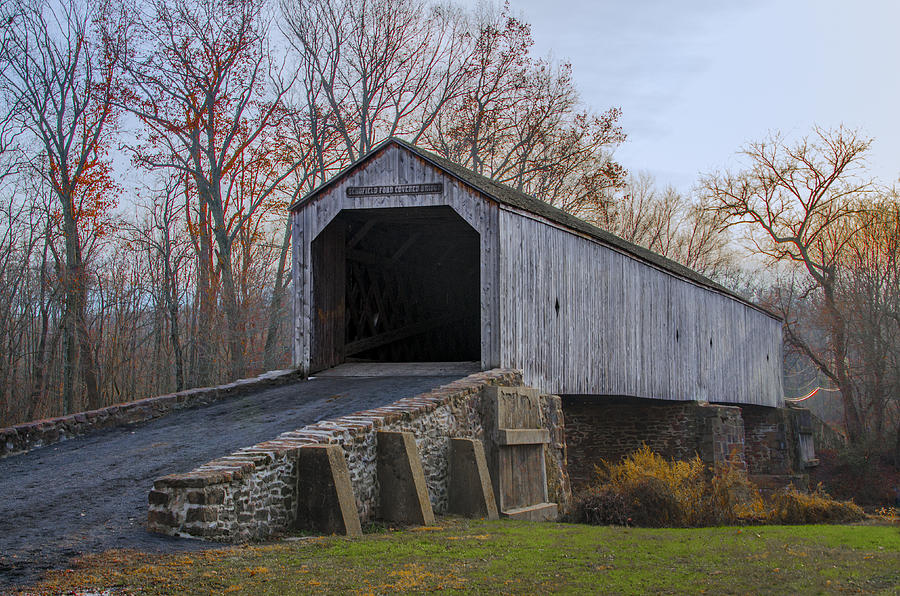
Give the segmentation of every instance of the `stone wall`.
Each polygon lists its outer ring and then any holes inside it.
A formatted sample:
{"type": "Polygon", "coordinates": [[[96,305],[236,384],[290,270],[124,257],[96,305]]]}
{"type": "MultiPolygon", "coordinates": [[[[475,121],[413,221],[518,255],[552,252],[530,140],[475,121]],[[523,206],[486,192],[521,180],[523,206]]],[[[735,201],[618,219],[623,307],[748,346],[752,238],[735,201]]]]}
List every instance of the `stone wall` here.
{"type": "Polygon", "coordinates": [[[541,408],[544,427],[550,430],[550,442],[545,451],[549,501],[558,504],[558,509],[561,514],[569,513],[572,505],[572,494],[568,468],[565,420],[561,397],[553,395],[541,395],[541,408]]]}
{"type": "MultiPolygon", "coordinates": [[[[303,445],[315,443],[337,443],[344,448],[360,518],[365,522],[374,518],[379,506],[379,490],[376,469],[376,430],[413,431],[421,458],[434,513],[446,513],[448,502],[449,437],[482,438],[484,433],[481,420],[481,388],[487,385],[521,385],[521,372],[499,369],[472,375],[418,396],[400,400],[389,405],[326,421],[279,435],[276,439],[245,448],[184,474],[173,474],[157,479],[149,496],[148,528],[153,532],[228,541],[260,539],[291,528],[295,521],[298,483],[296,464],[298,452],[303,445]]],[[[546,457],[556,463],[550,483],[563,493],[567,486],[563,423],[558,397],[542,397],[546,425],[556,439],[546,457]]]]}
{"type": "Polygon", "coordinates": [[[783,408],[769,408],[758,406],[741,406],[746,427],[746,454],[749,473],[753,475],[767,475],[774,476],[804,474],[807,466],[816,464],[814,446],[820,443],[814,440],[817,419],[807,409],[795,406],[783,408]]]}
{"type": "Polygon", "coordinates": [[[727,462],[743,467],[744,463],[743,426],[740,409],[736,407],[704,404],[696,402],[678,402],[632,398],[590,396],[565,397],[562,401],[565,418],[565,438],[568,451],[568,471],[573,488],[582,488],[593,480],[594,468],[603,459],[614,463],[646,444],[652,450],[670,459],[686,459],[698,454],[703,461],[713,465],[721,465],[727,462]]]}
{"type": "MultiPolygon", "coordinates": [[[[846,436],[841,432],[819,418],[810,412],[810,424],[815,447],[820,450],[839,450],[847,446],[848,441],[846,436]]],[[[798,406],[792,406],[794,409],[798,406]]]]}
{"type": "Polygon", "coordinates": [[[741,407],[716,404],[700,405],[706,423],[702,446],[707,449],[712,448],[712,457],[707,456],[708,452],[700,451],[701,459],[715,468],[731,467],[746,470],[745,445],[745,431],[741,407]]]}
{"type": "Polygon", "coordinates": [[[178,410],[205,405],[228,398],[235,397],[267,388],[297,382],[304,377],[296,370],[269,371],[255,378],[243,379],[219,386],[199,388],[118,404],[95,410],[24,423],[10,427],[0,429],[0,458],[113,427],[144,422],[178,410]]]}

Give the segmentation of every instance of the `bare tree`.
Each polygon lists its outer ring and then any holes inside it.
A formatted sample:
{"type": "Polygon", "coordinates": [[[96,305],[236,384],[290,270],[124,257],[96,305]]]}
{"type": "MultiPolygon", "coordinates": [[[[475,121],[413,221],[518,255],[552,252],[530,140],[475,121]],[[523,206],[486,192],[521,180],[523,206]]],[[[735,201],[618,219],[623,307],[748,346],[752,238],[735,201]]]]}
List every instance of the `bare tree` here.
{"type": "MultiPolygon", "coordinates": [[[[279,342],[287,316],[286,301],[287,291],[291,282],[289,256],[291,237],[291,223],[288,214],[288,206],[313,189],[316,185],[324,183],[330,174],[346,164],[346,155],[342,148],[342,136],[331,123],[327,110],[321,110],[318,102],[320,91],[317,87],[305,84],[297,86],[302,90],[298,105],[289,110],[290,118],[288,125],[290,142],[282,145],[294,163],[299,164],[282,186],[273,193],[276,197],[275,212],[281,219],[281,232],[267,317],[268,321],[264,351],[264,366],[269,369],[276,367],[287,352],[279,342]]],[[[307,72],[303,77],[304,83],[312,79],[307,72]]]]}
{"type": "Polygon", "coordinates": [[[286,33],[297,52],[309,94],[323,100],[312,104],[327,108],[328,118],[342,139],[348,160],[353,162],[387,136],[402,135],[415,143],[432,124],[447,102],[458,94],[467,76],[466,64],[471,54],[471,44],[462,13],[448,5],[430,4],[422,0],[282,0],[282,8],[287,22],[286,33]]]}
{"type": "Polygon", "coordinates": [[[531,194],[572,213],[589,217],[609,199],[609,194],[624,183],[624,171],[611,157],[610,149],[624,140],[625,135],[617,123],[621,111],[614,108],[599,115],[583,108],[573,81],[571,66],[534,58],[529,54],[533,43],[529,25],[511,16],[507,8],[500,12],[488,11],[478,16],[473,26],[475,49],[468,63],[466,84],[437,116],[425,135],[426,143],[440,154],[477,172],[531,194]]]}
{"type": "Polygon", "coordinates": [[[785,323],[786,336],[791,345],[806,355],[841,390],[846,428],[852,441],[859,441],[863,434],[864,426],[848,364],[848,316],[839,303],[838,288],[840,261],[857,230],[858,197],[872,189],[869,182],[858,178],[862,162],[872,142],[853,131],[842,128],[831,130],[816,128],[811,136],[791,145],[777,134],[766,140],[749,144],[742,152],[749,165],[738,173],[724,172],[704,177],[702,186],[712,201],[712,207],[731,225],[743,225],[748,232],[748,238],[756,252],[775,261],[799,264],[807,274],[811,290],[821,294],[827,342],[822,350],[801,332],[796,320],[788,316],[785,323]]]}
{"type": "Polygon", "coordinates": [[[145,252],[149,267],[148,276],[157,276],[156,289],[156,302],[161,305],[168,318],[168,335],[175,367],[175,390],[180,390],[186,387],[185,363],[181,335],[181,308],[183,303],[180,277],[184,275],[185,265],[190,256],[189,242],[179,236],[179,231],[184,230],[184,210],[186,206],[180,202],[180,180],[178,176],[170,176],[163,179],[160,187],[153,192],[153,201],[148,207],[143,224],[128,226],[133,244],[145,252]]]}
{"type": "MultiPolygon", "coordinates": [[[[238,168],[247,160],[245,153],[264,139],[263,132],[275,128],[287,117],[282,100],[290,87],[276,79],[275,65],[267,46],[267,36],[261,15],[262,3],[254,0],[193,2],[185,0],[155,0],[141,16],[139,29],[144,43],[136,59],[128,65],[128,80],[135,99],[127,105],[146,126],[148,143],[135,152],[135,160],[151,169],[167,169],[183,173],[196,192],[199,203],[197,229],[202,235],[209,229],[215,246],[215,260],[207,237],[201,236],[198,251],[201,261],[201,298],[208,300],[212,293],[209,267],[213,262],[220,272],[232,376],[244,373],[243,326],[233,264],[233,246],[244,225],[255,217],[272,192],[292,173],[297,164],[290,164],[279,171],[239,210],[232,210],[229,193],[239,178],[238,168]]],[[[215,312],[208,306],[201,325],[209,325],[215,312]]]]}
{"type": "Polygon", "coordinates": [[[66,295],[63,411],[71,411],[75,389],[75,368],[79,357],[89,405],[100,404],[98,372],[93,356],[85,313],[88,287],[88,278],[83,250],[85,227],[93,224],[110,207],[112,186],[106,156],[110,127],[115,118],[114,102],[118,87],[117,73],[124,49],[124,40],[116,31],[115,14],[104,4],[43,1],[34,5],[5,5],[0,81],[4,94],[12,99],[15,117],[36,143],[39,155],[32,159],[37,171],[45,176],[60,209],[65,246],[65,267],[62,280],[66,295]]]}
{"type": "Polygon", "coordinates": [[[0,189],[0,258],[0,347],[0,420],[9,419],[13,411],[17,409],[15,389],[23,379],[18,375],[26,357],[26,331],[30,321],[31,300],[29,284],[29,268],[32,257],[40,241],[40,223],[35,221],[35,210],[15,199],[15,193],[5,184],[0,189]]]}
{"type": "Polygon", "coordinates": [[[646,172],[629,176],[623,190],[591,212],[589,219],[601,227],[631,242],[638,244],[702,273],[713,276],[720,274],[731,265],[731,253],[728,246],[730,239],[715,212],[709,210],[701,197],[690,197],[670,186],[660,190],[652,176],[646,172]]]}
{"type": "Polygon", "coordinates": [[[857,394],[866,396],[866,400],[862,403],[863,415],[873,436],[882,442],[893,421],[897,434],[895,445],[895,459],[900,463],[900,203],[895,192],[881,192],[876,200],[864,206],[855,218],[855,227],[858,231],[850,241],[841,259],[837,294],[842,311],[848,314],[848,363],[857,394]]]}

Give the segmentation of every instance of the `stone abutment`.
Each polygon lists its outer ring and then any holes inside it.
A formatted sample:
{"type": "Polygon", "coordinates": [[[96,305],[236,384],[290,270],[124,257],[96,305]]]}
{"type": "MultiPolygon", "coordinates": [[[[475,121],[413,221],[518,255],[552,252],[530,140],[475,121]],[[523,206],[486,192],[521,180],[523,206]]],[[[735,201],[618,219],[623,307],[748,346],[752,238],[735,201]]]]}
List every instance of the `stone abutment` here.
{"type": "MultiPolygon", "coordinates": [[[[373,520],[379,511],[380,490],[377,469],[377,436],[379,431],[400,431],[413,433],[421,461],[431,505],[437,515],[448,511],[450,448],[450,438],[483,439],[485,431],[482,420],[482,389],[487,386],[520,386],[521,372],[497,369],[471,375],[426,393],[377,408],[307,426],[207,463],[190,472],[157,478],[149,495],[148,529],[170,535],[225,541],[260,539],[295,528],[299,491],[304,491],[304,479],[298,476],[298,456],[305,445],[336,444],[343,448],[359,518],[363,523],[373,520]]],[[[543,426],[549,430],[551,439],[545,450],[550,497],[562,507],[569,502],[562,409],[559,396],[540,395],[543,426]]]]}

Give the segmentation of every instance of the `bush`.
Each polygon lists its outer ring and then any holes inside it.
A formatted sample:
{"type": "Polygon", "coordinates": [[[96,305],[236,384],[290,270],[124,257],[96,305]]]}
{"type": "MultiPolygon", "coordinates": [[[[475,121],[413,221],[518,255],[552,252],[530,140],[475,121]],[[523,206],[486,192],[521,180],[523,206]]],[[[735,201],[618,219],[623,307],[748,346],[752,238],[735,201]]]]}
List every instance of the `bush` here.
{"type": "Polygon", "coordinates": [[[676,489],[662,479],[649,476],[638,478],[626,483],[621,487],[620,491],[625,502],[627,511],[632,524],[643,527],[668,527],[685,525],[689,521],[685,505],[680,499],[676,489]]]}
{"type": "Polygon", "coordinates": [[[685,521],[681,505],[668,485],[659,479],[651,477],[645,477],[617,485],[603,485],[594,487],[581,496],[577,503],[577,520],[592,525],[634,525],[644,527],[656,527],[679,526],[685,521]]]}
{"type": "Polygon", "coordinates": [[[794,523],[839,523],[864,519],[865,513],[853,503],[833,501],[821,488],[810,495],[790,490],[775,492],[767,502],[742,469],[731,467],[712,472],[696,457],[686,461],[670,461],[653,452],[645,445],[614,465],[604,460],[597,468],[595,484],[576,500],[576,521],[598,525],[632,525],[648,527],[685,527],[729,524],[794,523]]]}
{"type": "Polygon", "coordinates": [[[687,526],[699,525],[705,517],[703,504],[706,470],[702,462],[696,457],[687,461],[669,461],[644,446],[617,464],[611,464],[604,460],[596,470],[597,482],[579,498],[576,504],[576,519],[590,524],[635,525],[648,527],[687,526]]]}
{"type": "Polygon", "coordinates": [[[816,455],[821,464],[812,470],[812,478],[815,483],[820,483],[826,487],[829,493],[839,499],[848,499],[852,497],[856,503],[874,508],[894,506],[897,498],[897,491],[900,486],[900,468],[895,461],[893,451],[894,437],[889,440],[870,440],[858,445],[851,445],[838,450],[817,449],[816,455]]]}
{"type": "Polygon", "coordinates": [[[624,496],[612,487],[606,486],[593,487],[583,494],[577,503],[576,520],[591,525],[630,525],[631,520],[624,496]]]}
{"type": "Polygon", "coordinates": [[[862,509],[852,502],[843,502],[834,500],[819,487],[815,492],[807,494],[792,489],[778,492],[771,497],[770,523],[793,524],[840,523],[859,521],[867,517],[862,509]]]}
{"type": "Polygon", "coordinates": [[[728,467],[711,476],[704,492],[703,509],[705,516],[703,525],[741,524],[764,523],[767,518],[767,512],[766,505],[756,485],[751,482],[744,470],[733,467],[728,467]]]}
{"type": "Polygon", "coordinates": [[[658,527],[669,525],[696,525],[702,516],[702,502],[706,476],[706,468],[698,456],[686,461],[669,461],[651,450],[645,445],[628,456],[616,465],[603,460],[596,470],[597,483],[609,485],[625,499],[628,513],[634,524],[658,527]]]}

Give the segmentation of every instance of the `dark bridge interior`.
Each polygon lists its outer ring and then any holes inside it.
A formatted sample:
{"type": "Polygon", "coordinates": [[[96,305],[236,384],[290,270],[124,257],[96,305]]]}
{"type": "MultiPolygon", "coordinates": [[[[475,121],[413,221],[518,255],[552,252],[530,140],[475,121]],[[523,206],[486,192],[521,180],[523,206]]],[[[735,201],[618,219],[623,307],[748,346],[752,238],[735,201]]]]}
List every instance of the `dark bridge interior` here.
{"type": "Polygon", "coordinates": [[[342,211],[312,243],[313,328],[311,362],[312,372],[347,361],[422,362],[480,361],[480,280],[479,235],[449,207],[418,207],[342,211]]]}

